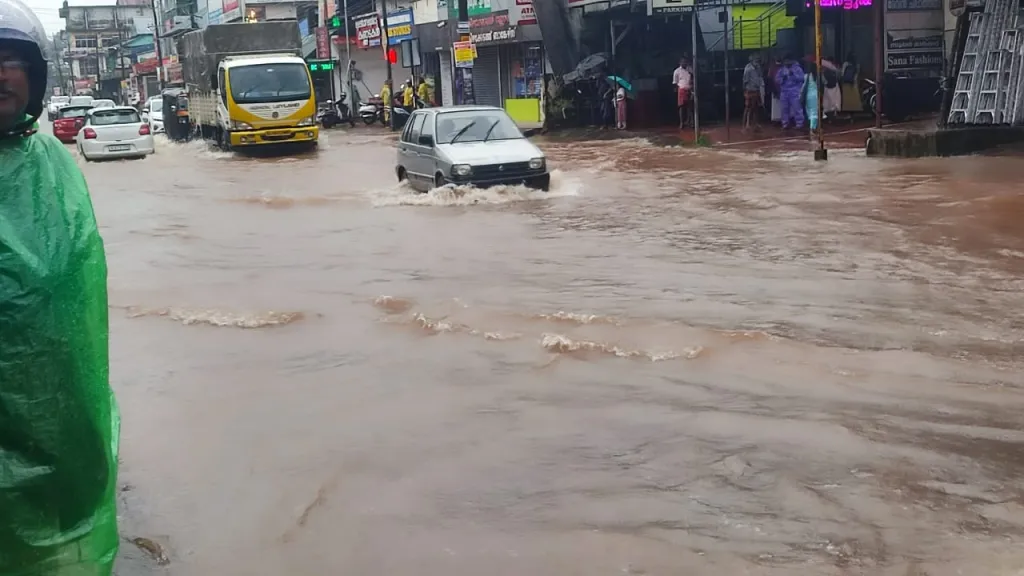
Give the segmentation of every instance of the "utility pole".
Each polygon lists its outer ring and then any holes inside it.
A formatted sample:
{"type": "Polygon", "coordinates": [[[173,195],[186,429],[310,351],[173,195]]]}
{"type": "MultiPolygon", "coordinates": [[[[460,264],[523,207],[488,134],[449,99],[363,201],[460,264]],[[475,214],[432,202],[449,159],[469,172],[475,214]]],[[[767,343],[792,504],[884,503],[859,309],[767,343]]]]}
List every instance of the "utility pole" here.
{"type": "MultiPolygon", "coordinates": [[[[473,85],[473,79],[472,66],[468,67],[458,67],[457,70],[461,85],[460,104],[475,104],[475,91],[473,85]]],[[[457,29],[460,42],[471,42],[471,37],[469,24],[468,5],[468,0],[457,0],[458,4],[458,25],[457,29]]]]}
{"type": "MultiPolygon", "coordinates": [[[[156,3],[157,0],[150,0],[150,4],[152,11],[154,23],[153,33],[155,49],[158,62],[157,67],[158,80],[161,94],[165,87],[162,51],[161,48],[161,38],[159,32],[159,28],[160,22],[157,14],[156,3]]],[[[147,98],[153,95],[147,94],[147,98]]]]}
{"type": "Polygon", "coordinates": [[[874,37],[875,44],[874,57],[875,79],[875,108],[873,111],[875,115],[875,128],[882,128],[882,105],[883,91],[884,69],[883,59],[885,36],[883,18],[883,14],[885,2],[879,1],[875,7],[874,12],[874,37]]]}
{"type": "Polygon", "coordinates": [[[345,65],[346,76],[345,89],[348,94],[347,104],[353,117],[355,116],[358,104],[356,101],[356,94],[352,80],[352,72],[351,43],[349,35],[350,27],[350,23],[348,5],[348,0],[343,0],[343,10],[346,50],[346,67],[345,65]]]}
{"type": "Polygon", "coordinates": [[[825,87],[823,81],[822,54],[822,43],[821,0],[814,0],[815,32],[815,55],[817,71],[817,138],[817,144],[813,154],[816,161],[823,161],[827,160],[827,149],[825,148],[823,127],[824,121],[823,104],[825,87]]]}
{"type": "Polygon", "coordinates": [[[386,63],[386,76],[387,82],[391,89],[391,102],[385,102],[384,105],[391,108],[391,114],[389,114],[389,129],[395,130],[394,121],[394,102],[395,96],[393,82],[393,76],[392,67],[390,59],[390,41],[387,34],[388,27],[387,10],[387,0],[381,0],[382,23],[381,36],[381,42],[383,47],[386,63]]]}
{"type": "Polygon", "coordinates": [[[700,141],[699,108],[698,101],[698,82],[697,78],[698,66],[697,62],[698,56],[698,21],[697,3],[695,2],[692,9],[691,28],[692,56],[692,69],[691,78],[692,90],[691,97],[693,105],[694,135],[694,146],[698,145],[700,141]]]}

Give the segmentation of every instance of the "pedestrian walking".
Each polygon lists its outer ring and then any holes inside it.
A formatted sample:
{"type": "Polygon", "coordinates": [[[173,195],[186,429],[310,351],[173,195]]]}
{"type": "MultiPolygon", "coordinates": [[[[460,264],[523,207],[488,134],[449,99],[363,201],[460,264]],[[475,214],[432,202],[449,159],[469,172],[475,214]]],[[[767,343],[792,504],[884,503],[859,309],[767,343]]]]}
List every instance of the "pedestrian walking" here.
{"type": "Polygon", "coordinates": [[[802,129],[804,124],[804,117],[801,96],[805,80],[805,75],[804,71],[791,55],[787,54],[783,59],[782,65],[776,73],[775,80],[779,90],[781,106],[781,122],[783,130],[793,126],[798,129],[802,129]]]}

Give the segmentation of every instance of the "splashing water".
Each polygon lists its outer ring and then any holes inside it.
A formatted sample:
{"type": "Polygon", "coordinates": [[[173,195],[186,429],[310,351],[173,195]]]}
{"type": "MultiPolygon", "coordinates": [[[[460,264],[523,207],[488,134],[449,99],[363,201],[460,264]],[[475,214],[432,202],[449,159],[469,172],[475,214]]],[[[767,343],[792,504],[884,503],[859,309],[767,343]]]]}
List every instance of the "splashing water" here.
{"type": "Polygon", "coordinates": [[[247,329],[253,329],[282,326],[301,321],[305,318],[305,313],[296,311],[288,312],[271,311],[252,313],[243,313],[211,309],[163,308],[154,309],[133,307],[127,307],[127,314],[129,318],[149,317],[161,317],[171,319],[187,326],[194,325],[206,325],[216,327],[223,327],[247,329]]]}
{"type": "Polygon", "coordinates": [[[498,186],[482,189],[469,186],[447,186],[433,189],[424,194],[414,190],[404,182],[389,190],[375,192],[372,199],[373,205],[377,207],[398,206],[465,206],[481,204],[500,205],[514,202],[543,200],[555,198],[579,196],[582,190],[582,183],[577,179],[566,175],[559,170],[553,170],[551,174],[551,185],[548,193],[521,185],[511,186],[498,186]]]}

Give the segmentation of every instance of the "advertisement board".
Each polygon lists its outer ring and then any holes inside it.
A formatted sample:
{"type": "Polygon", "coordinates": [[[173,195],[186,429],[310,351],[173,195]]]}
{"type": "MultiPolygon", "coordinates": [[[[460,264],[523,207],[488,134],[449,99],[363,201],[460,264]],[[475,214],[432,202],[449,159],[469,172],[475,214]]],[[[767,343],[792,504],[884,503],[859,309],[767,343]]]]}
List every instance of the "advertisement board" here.
{"type": "Polygon", "coordinates": [[[242,9],[240,4],[240,0],[223,0],[223,5],[222,22],[230,22],[241,17],[242,13],[242,9]]]}

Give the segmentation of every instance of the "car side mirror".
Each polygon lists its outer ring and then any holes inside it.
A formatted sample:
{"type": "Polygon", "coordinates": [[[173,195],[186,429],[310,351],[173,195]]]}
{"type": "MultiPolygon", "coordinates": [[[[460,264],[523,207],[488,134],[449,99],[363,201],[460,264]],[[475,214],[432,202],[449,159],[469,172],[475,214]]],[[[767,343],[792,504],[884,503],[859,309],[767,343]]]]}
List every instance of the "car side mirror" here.
{"type": "Polygon", "coordinates": [[[433,146],[434,142],[432,136],[428,135],[419,135],[419,144],[426,146],[433,146]]]}

